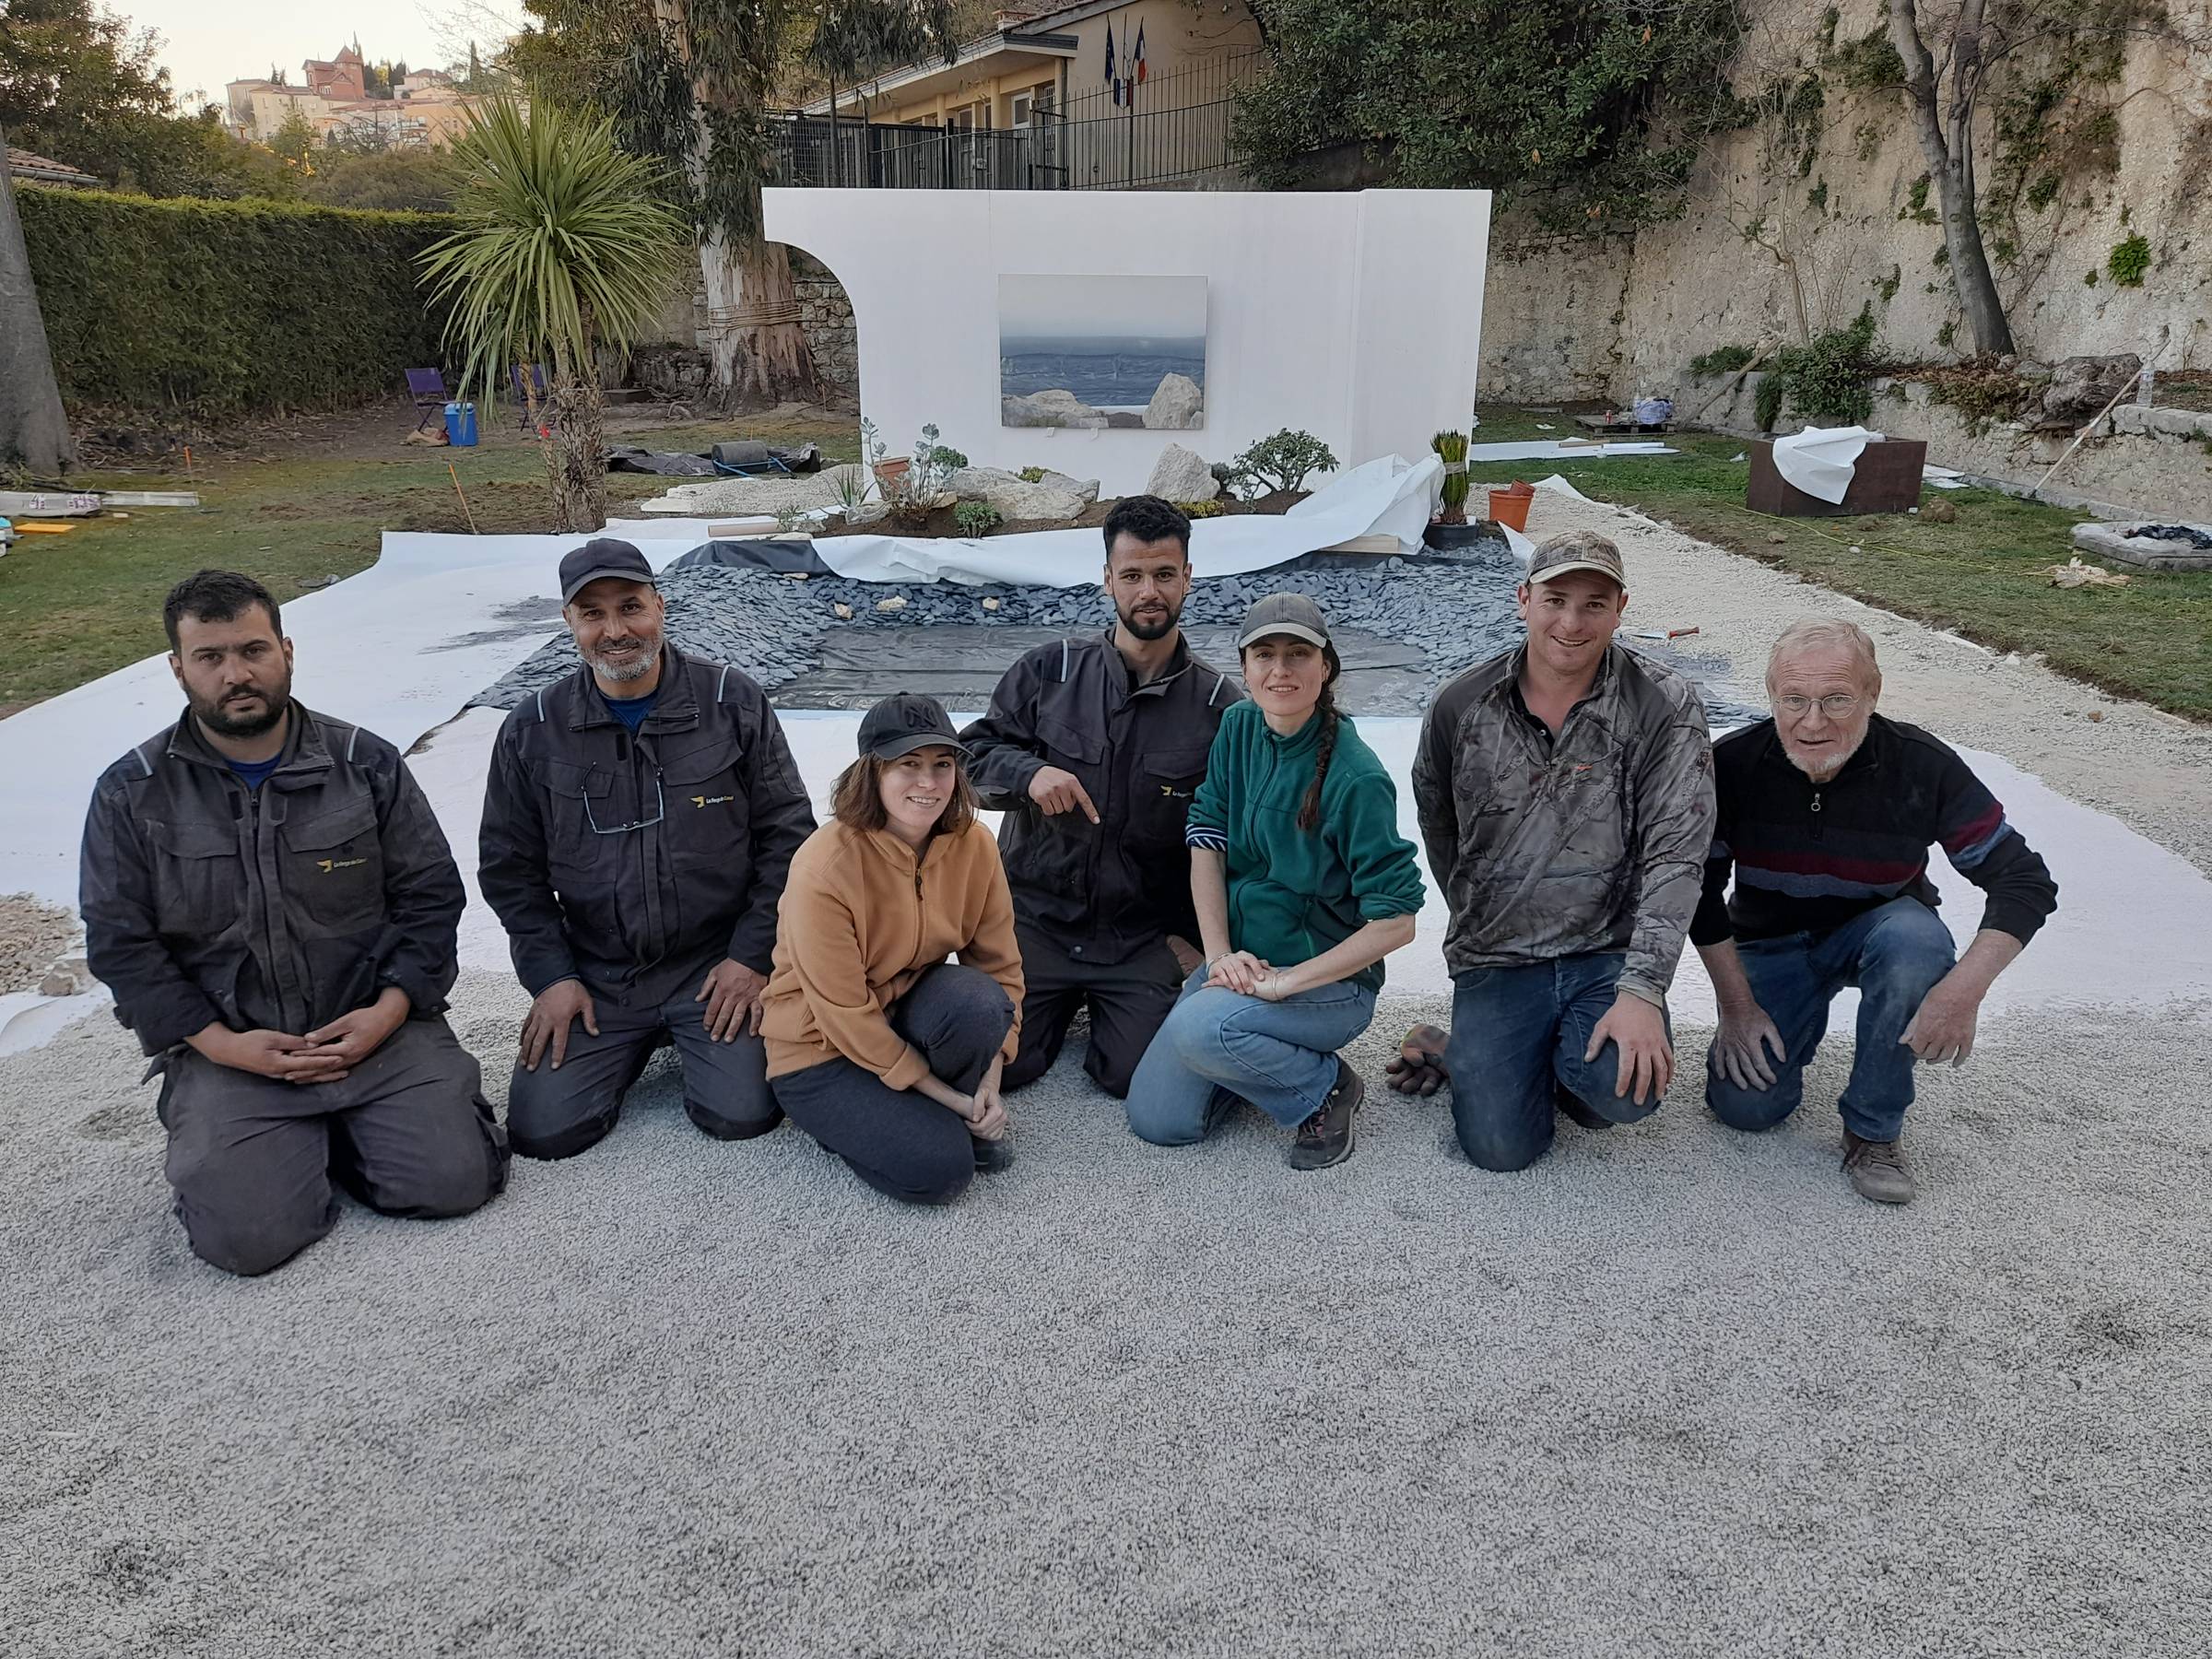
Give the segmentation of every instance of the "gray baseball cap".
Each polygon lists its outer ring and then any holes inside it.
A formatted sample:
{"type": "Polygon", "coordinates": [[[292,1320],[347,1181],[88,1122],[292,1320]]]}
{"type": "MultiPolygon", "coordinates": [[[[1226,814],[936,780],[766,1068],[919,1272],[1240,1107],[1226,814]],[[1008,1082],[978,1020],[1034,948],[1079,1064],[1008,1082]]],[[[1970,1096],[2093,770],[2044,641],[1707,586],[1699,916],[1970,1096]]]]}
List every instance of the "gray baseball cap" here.
{"type": "Polygon", "coordinates": [[[1249,606],[1237,629],[1236,647],[1240,653],[1257,641],[1273,636],[1289,636],[1325,649],[1334,649],[1325,618],[1318,605],[1301,594],[1283,593],[1265,596],[1249,606]]]}
{"type": "Polygon", "coordinates": [[[1530,584],[1552,580],[1574,571],[1588,571],[1606,576],[1625,590],[1625,572],[1619,549],[1612,541],[1593,532],[1577,530],[1556,534],[1535,547],[1525,579],[1530,584]]]}
{"type": "Polygon", "coordinates": [[[593,582],[606,577],[658,586],[654,572],[641,552],[633,544],[615,538],[595,538],[565,555],[560,563],[559,574],[562,605],[570,604],[581,590],[593,582]]]}

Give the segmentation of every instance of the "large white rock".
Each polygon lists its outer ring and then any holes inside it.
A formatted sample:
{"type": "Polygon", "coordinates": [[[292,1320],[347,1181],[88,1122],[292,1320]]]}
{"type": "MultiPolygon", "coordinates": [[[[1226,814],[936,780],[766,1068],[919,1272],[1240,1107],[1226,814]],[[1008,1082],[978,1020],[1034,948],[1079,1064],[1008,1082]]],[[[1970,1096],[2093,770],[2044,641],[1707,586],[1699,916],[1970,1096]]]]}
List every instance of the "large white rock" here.
{"type": "Polygon", "coordinates": [[[1171,372],[1161,379],[1144,414],[1143,424],[1147,429],[1192,429],[1203,426],[1204,396],[1199,385],[1186,376],[1171,372]]]}
{"type": "Polygon", "coordinates": [[[1027,396],[1002,396],[1002,426],[1018,428],[1039,427],[1104,429],[1109,424],[1106,413],[1082,402],[1071,391],[1053,389],[1027,396]]]}
{"type": "Polygon", "coordinates": [[[1204,458],[1177,443],[1170,443],[1152,470],[1144,492],[1174,502],[1211,500],[1218,495],[1220,487],[1204,458]]]}
{"type": "Polygon", "coordinates": [[[945,487],[957,500],[987,501],[1007,520],[1073,520],[1098,498],[1098,481],[1079,481],[1053,474],[1033,484],[999,468],[971,466],[955,473],[945,487]]]}

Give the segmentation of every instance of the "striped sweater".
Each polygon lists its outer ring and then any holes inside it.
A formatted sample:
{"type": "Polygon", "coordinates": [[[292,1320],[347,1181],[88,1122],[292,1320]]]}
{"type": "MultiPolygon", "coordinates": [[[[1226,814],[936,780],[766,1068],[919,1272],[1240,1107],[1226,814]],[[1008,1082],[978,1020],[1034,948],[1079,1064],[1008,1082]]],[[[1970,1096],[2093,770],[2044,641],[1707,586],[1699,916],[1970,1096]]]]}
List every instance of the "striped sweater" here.
{"type": "Polygon", "coordinates": [[[1928,732],[1873,714],[1865,740],[1835,778],[1818,785],[1790,763],[1771,718],[1735,732],[1714,745],[1717,822],[1690,939],[1700,947],[1733,937],[1758,939],[1801,932],[1826,933],[1897,897],[1912,897],[1933,908],[1940,902],[1927,874],[1930,846],[1940,843],[1953,866],[1988,895],[1981,925],[2028,942],[2055,908],[2057,888],[2043,861],[2006,820],[2001,805],[1955,751],[1928,732]]]}

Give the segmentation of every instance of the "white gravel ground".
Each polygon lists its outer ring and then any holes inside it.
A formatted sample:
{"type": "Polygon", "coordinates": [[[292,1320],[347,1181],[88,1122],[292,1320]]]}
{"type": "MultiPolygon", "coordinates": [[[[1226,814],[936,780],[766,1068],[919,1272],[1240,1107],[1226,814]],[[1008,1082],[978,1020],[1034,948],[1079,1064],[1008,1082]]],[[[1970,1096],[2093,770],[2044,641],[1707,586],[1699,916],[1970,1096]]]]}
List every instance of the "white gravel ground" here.
{"type": "MultiPolygon", "coordinates": [[[[1479,1173],[1450,1152],[1442,1106],[1378,1099],[1351,1162],[1316,1176],[1286,1170],[1281,1135],[1248,1117],[1209,1147],[1170,1153],[1137,1144],[1067,1063],[1019,1103],[1020,1163],[949,1211],[914,1213],[874,1197],[794,1130],[732,1147],[696,1135],[657,1068],[612,1138],[578,1163],[519,1167],[508,1194],[473,1218],[408,1224],[350,1208],[334,1236],[269,1279],[235,1282],[194,1263],[165,1213],[158,1133],[127,1039],[101,1021],[0,1065],[9,1294],[0,1318],[0,1563],[11,1655],[1138,1654],[2201,1654],[2211,1609],[2212,1137],[2196,1084],[2208,1042],[2203,1010],[2054,1025],[1934,1080],[1908,1135],[1928,1192],[1901,1212],[1859,1202],[1836,1172],[1832,1109],[1752,1140],[1713,1124],[1685,1081],[1653,1123],[1597,1138],[1566,1126],[1552,1159],[1516,1178],[1479,1173]]],[[[461,986],[465,1039],[488,1054],[511,1042],[520,993],[478,974],[461,986]]],[[[1393,997],[1355,1056],[1372,1075],[1392,1032],[1441,1006],[1393,997]]],[[[1833,1100],[1841,1053],[1819,1061],[1809,1094],[1833,1100]]]]}
{"type": "MultiPolygon", "coordinates": [[[[916,1214],[875,1197],[795,1131],[727,1147],[692,1132],[657,1066],[613,1137],[575,1163],[518,1166],[508,1194],[472,1218],[423,1225],[348,1210],[334,1236],[266,1280],[233,1281],[194,1261],[168,1213],[152,1094],[130,1040],[103,1015],[0,1065],[0,1626],[6,1656],[969,1654],[2204,1655],[2212,1619],[2212,1124],[2203,1108],[2212,1003],[2175,1001],[2147,964],[2126,1006],[1994,1020],[1971,1067],[1928,1077],[1905,1137],[1925,1194],[1903,1211],[1858,1201],[1837,1172],[1834,1109],[1849,1043],[1822,1053],[1799,1120],[1758,1139],[1722,1130],[1698,1100],[1705,1032],[1680,1030],[1682,1077],[1657,1119],[1599,1137],[1565,1126],[1552,1158],[1512,1178],[1477,1172],[1452,1149],[1445,1107],[1373,1093],[1355,1159],[1315,1176],[1285,1169],[1282,1135],[1248,1116],[1206,1147],[1165,1152],[1135,1142],[1071,1061],[1017,1101],[1020,1162],[949,1210],[916,1214]]],[[[1532,534],[1589,522],[1623,539],[1638,626],[1688,625],[1754,688],[1768,641],[1795,614],[1854,610],[1881,643],[1889,711],[2000,755],[2212,871],[2212,735],[1876,613],[1605,507],[1539,496],[1532,534]]],[[[461,1035],[482,1056],[509,1053],[524,998],[505,974],[466,973],[455,994],[461,1035]]],[[[1399,1030],[1446,1008],[1400,988],[1352,1056],[1371,1079],[1399,1030]]]]}

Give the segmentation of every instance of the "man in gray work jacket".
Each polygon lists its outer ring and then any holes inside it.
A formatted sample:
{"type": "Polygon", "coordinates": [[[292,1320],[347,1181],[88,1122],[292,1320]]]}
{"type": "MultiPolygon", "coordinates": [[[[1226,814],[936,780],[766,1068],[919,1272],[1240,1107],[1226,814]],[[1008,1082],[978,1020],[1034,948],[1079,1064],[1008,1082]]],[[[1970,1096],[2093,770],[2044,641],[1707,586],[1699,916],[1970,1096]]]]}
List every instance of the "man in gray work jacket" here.
{"type": "Polygon", "coordinates": [[[1444,959],[1454,979],[1453,1028],[1441,1057],[1416,1033],[1388,1069],[1400,1090],[1429,1092],[1448,1069],[1456,1134],[1470,1160],[1492,1171],[1520,1170],[1550,1147],[1558,1110],[1595,1130],[1655,1112],[1674,1072],[1665,999],[1701,888],[1715,813],[1712,752],[1700,695],[1684,676],[1625,650],[1614,638],[1628,599],[1620,553],[1606,537],[1571,531],[1539,544],[1517,595],[1525,643],[1448,683],[1427,713],[1411,778],[1432,875],[1450,903],[1444,959]]]}
{"type": "Polygon", "coordinates": [[[623,1096],[656,1047],[672,1041],[682,1062],[686,1114],[710,1136],[742,1140],[772,1130],[782,1119],[766,1082],[760,1007],[790,858],[816,823],[779,722],[759,685],[737,669],[687,655],[665,641],[665,606],[651,567],[633,545],[602,537],[568,554],[559,569],[564,615],[583,665],[511,712],[495,744],[481,827],[478,885],[509,933],[516,972],[533,996],[510,1092],[507,1125],[515,1151],[542,1159],[570,1157],[593,1146],[614,1126],[623,1096]]]}
{"type": "Polygon", "coordinates": [[[1104,523],[1105,585],[1118,620],[1106,633],[1039,646],[1009,667],[994,691],[988,714],[961,733],[972,754],[971,777],[986,806],[1006,810],[999,839],[1016,912],[1026,986],[1018,1051],[1001,1081],[1008,1090],[1034,1081],[1054,1063],[1075,1014],[1087,1004],[1091,1026],[1085,1070],[1108,1094],[1124,1099],[1137,1064],[1198,959],[1183,821],[1223,712],[1242,697],[1235,683],[1191,654],[1178,624],[1191,584],[1188,519],[1169,503],[1149,496],[1121,500],[1104,523]]]}
{"type": "Polygon", "coordinates": [[[189,701],[182,718],[112,764],[96,784],[84,834],[80,882],[89,963],[164,1079],[158,1112],[169,1135],[166,1171],[191,1248],[212,1265],[243,1276],[269,1271],[331,1230],[338,1211],[332,1178],[373,1208],[400,1217],[452,1217],[477,1208],[501,1189],[508,1161],[503,1139],[481,1094],[479,1069],[443,1020],[465,891],[437,820],[394,746],[357,727],[313,713],[290,699],[292,652],[273,597],[251,577],[205,570],[177,585],[164,606],[171,667],[189,701]]]}

